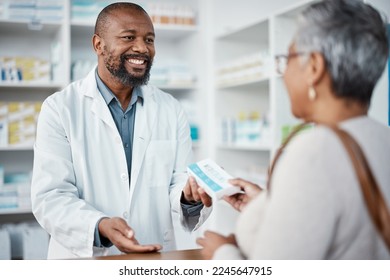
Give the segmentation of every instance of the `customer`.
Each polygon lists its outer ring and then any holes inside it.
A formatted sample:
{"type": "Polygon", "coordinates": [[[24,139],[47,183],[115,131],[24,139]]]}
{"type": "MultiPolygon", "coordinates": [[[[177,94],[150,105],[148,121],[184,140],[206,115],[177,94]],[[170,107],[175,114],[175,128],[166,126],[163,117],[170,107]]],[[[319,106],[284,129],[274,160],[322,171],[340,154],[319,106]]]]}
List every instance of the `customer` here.
{"type": "Polygon", "coordinates": [[[175,240],[172,213],[178,213],[187,229],[193,229],[205,219],[210,209],[211,199],[197,185],[193,180],[187,181],[186,167],[190,163],[191,145],[189,126],[179,103],[169,95],[152,86],[146,86],[155,53],[154,43],[155,35],[152,23],[146,12],[138,5],[126,2],[112,4],[103,9],[97,19],[92,42],[98,58],[98,66],[84,79],[71,84],[63,90],[47,98],[43,105],[38,124],[32,185],[32,196],[33,212],[38,221],[51,235],[48,258],[68,258],[125,252],[146,252],[160,250],[171,250],[175,248],[175,240]]]}
{"type": "Polygon", "coordinates": [[[293,114],[304,121],[316,124],[314,128],[302,132],[289,143],[277,164],[273,173],[269,193],[260,190],[255,184],[239,179],[233,180],[233,184],[242,187],[245,194],[226,199],[237,209],[242,210],[236,226],[235,236],[224,237],[213,232],[206,232],[204,238],[199,238],[198,242],[203,248],[205,258],[246,259],[389,259],[390,255],[381,236],[376,230],[368,212],[356,174],[345,148],[335,133],[323,125],[337,125],[351,134],[361,146],[388,205],[390,205],[390,129],[367,116],[372,92],[386,65],[389,49],[386,33],[386,27],[379,13],[369,5],[355,0],[329,0],[312,4],[301,13],[298,28],[287,55],[277,57],[286,61],[286,69],[280,67],[289,95],[293,114]]]}

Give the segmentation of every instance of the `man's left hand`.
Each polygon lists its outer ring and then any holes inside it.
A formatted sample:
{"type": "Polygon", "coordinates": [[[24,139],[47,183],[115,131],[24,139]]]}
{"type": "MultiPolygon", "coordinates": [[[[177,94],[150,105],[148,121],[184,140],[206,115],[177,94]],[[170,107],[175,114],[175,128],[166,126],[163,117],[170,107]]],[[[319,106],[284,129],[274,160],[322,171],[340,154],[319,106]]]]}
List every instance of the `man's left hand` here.
{"type": "Polygon", "coordinates": [[[210,207],[212,204],[212,200],[210,196],[201,188],[199,186],[194,178],[190,176],[183,190],[183,194],[185,201],[191,204],[191,203],[202,202],[206,207],[210,207]]]}

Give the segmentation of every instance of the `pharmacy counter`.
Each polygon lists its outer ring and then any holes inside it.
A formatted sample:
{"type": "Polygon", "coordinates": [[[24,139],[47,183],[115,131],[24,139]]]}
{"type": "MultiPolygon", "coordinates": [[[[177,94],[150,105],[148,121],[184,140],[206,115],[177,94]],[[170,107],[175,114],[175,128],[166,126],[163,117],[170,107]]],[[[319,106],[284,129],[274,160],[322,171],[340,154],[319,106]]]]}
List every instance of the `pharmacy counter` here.
{"type": "Polygon", "coordinates": [[[181,250],[166,252],[141,253],[135,253],[116,255],[107,256],[90,258],[96,260],[202,260],[202,257],[200,253],[201,249],[194,249],[192,250],[181,250]]]}

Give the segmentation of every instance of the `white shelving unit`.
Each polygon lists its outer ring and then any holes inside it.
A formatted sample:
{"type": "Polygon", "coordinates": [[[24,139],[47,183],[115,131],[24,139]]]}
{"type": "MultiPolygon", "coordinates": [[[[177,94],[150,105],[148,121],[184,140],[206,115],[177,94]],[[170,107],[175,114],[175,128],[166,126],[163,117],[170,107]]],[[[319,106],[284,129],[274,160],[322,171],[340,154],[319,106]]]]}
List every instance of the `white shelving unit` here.
{"type": "MultiPolygon", "coordinates": [[[[278,54],[286,54],[296,28],[296,16],[313,0],[304,0],[288,1],[280,0],[269,4],[271,11],[264,10],[264,5],[261,1],[247,0],[243,2],[253,11],[241,12],[242,2],[225,4],[223,0],[214,0],[214,19],[215,17],[212,54],[214,77],[211,98],[213,104],[209,131],[214,132],[211,142],[211,156],[233,175],[245,175],[245,170],[253,170],[252,166],[257,166],[265,172],[276,150],[281,144],[284,130],[295,125],[300,122],[291,113],[288,95],[282,77],[275,73],[274,56],[278,54]],[[237,117],[242,111],[247,113],[252,111],[269,112],[270,132],[270,142],[265,145],[255,143],[237,144],[221,142],[221,118],[226,117],[237,117]],[[238,80],[225,81],[223,85],[218,83],[218,71],[222,65],[256,52],[267,53],[270,60],[268,71],[257,77],[238,80]],[[222,5],[226,7],[222,10],[218,9],[222,5]],[[253,10],[260,11],[257,16],[253,10]]],[[[388,93],[388,70],[387,68],[374,92],[374,96],[369,115],[387,124],[389,97],[382,92],[388,93]]],[[[385,0],[369,0],[366,1],[386,14],[390,15],[390,4],[385,0]]]]}
{"type": "MultiPolygon", "coordinates": [[[[60,47],[61,59],[58,67],[64,71],[46,82],[0,82],[0,102],[27,101],[43,101],[46,97],[68,85],[72,79],[71,75],[72,65],[76,60],[98,61],[92,46],[92,38],[95,20],[83,21],[72,20],[71,13],[71,0],[63,0],[63,20],[56,22],[35,22],[0,19],[0,55],[13,57],[20,56],[35,57],[51,61],[52,43],[58,43],[60,47]]],[[[181,101],[197,105],[200,91],[204,94],[205,90],[202,88],[203,82],[200,76],[200,58],[196,47],[202,44],[198,21],[195,26],[183,25],[169,25],[155,24],[156,42],[156,54],[154,68],[160,64],[175,61],[187,64],[193,73],[195,78],[192,84],[167,84],[158,87],[171,94],[181,101]]],[[[6,173],[23,172],[28,172],[32,170],[33,158],[33,150],[31,145],[17,145],[0,148],[0,163],[4,168],[6,173]]],[[[0,209],[0,225],[3,221],[18,220],[17,215],[23,215],[30,219],[32,215],[24,215],[29,209],[0,209]]],[[[199,1],[184,0],[186,1],[172,0],[166,2],[189,6],[198,12],[199,8],[199,1]]],[[[194,160],[200,159],[206,141],[195,141],[194,146],[194,160]]],[[[148,2],[164,2],[164,0],[140,1],[146,10],[148,2]]],[[[193,122],[197,115],[191,115],[193,122]]],[[[203,128],[199,127],[201,134],[203,128]]]]}
{"type": "MultiPolygon", "coordinates": [[[[221,84],[216,80],[214,89],[216,101],[214,112],[215,112],[216,126],[215,130],[218,134],[216,145],[215,159],[229,171],[233,176],[244,175],[255,167],[264,167],[268,164],[272,147],[269,142],[264,144],[260,135],[260,142],[256,141],[239,142],[222,140],[222,120],[225,118],[232,118],[238,121],[239,116],[248,118],[251,111],[260,117],[270,111],[270,76],[264,64],[268,63],[266,56],[261,62],[264,66],[262,71],[257,71],[253,74],[226,81],[221,84]]],[[[269,19],[264,19],[215,37],[215,50],[214,59],[216,72],[220,69],[221,65],[226,65],[229,61],[242,59],[235,68],[240,68],[240,62],[243,69],[237,71],[247,71],[244,65],[250,63],[251,55],[260,53],[269,54],[269,19]]]]}
{"type": "Polygon", "coordinates": [[[14,209],[10,208],[12,209],[0,209],[0,215],[4,215],[21,214],[27,214],[31,213],[31,209],[26,208],[22,208],[14,209]]]}
{"type": "MultiPolygon", "coordinates": [[[[214,118],[214,126],[213,130],[217,132],[214,143],[215,148],[214,158],[233,175],[245,176],[245,173],[250,177],[264,176],[271,160],[282,139],[282,127],[291,126],[298,122],[291,114],[288,96],[281,76],[276,74],[273,57],[277,54],[287,53],[289,44],[295,31],[295,17],[311,0],[280,3],[279,9],[260,18],[248,12],[248,16],[238,13],[232,23],[227,20],[225,29],[220,25],[214,38],[214,71],[217,72],[220,67],[230,61],[242,58],[242,67],[248,63],[248,55],[255,53],[263,54],[262,61],[265,65],[261,71],[256,73],[256,77],[245,77],[239,80],[225,81],[223,85],[219,84],[216,78],[213,94],[215,99],[214,118]],[[237,117],[243,112],[247,114],[253,111],[262,116],[266,113],[269,126],[266,139],[258,141],[243,143],[226,143],[221,140],[221,118],[226,117],[237,117]],[[264,174],[251,174],[256,170],[264,174]],[[286,8],[280,9],[284,4],[286,8]]],[[[248,4],[253,10],[262,9],[263,3],[247,0],[248,4]]],[[[231,10],[239,11],[239,7],[242,3],[231,4],[231,8],[223,13],[229,14],[231,10]]]]}
{"type": "MultiPolygon", "coordinates": [[[[48,96],[54,92],[64,87],[69,81],[68,50],[67,46],[68,42],[66,32],[66,20],[64,15],[62,20],[54,21],[39,21],[30,22],[25,20],[3,19],[0,20],[0,55],[3,57],[30,57],[45,60],[50,63],[53,57],[53,44],[57,44],[58,50],[62,55],[58,57],[56,73],[51,73],[50,78],[45,81],[36,81],[0,82],[0,102],[41,102],[48,96]]],[[[0,148],[0,165],[2,165],[6,173],[27,173],[32,170],[33,158],[33,152],[32,145],[20,144],[0,148]]],[[[26,220],[33,220],[30,209],[24,207],[15,209],[11,208],[0,209],[0,224],[14,221],[18,222],[26,220]]],[[[66,4],[64,0],[63,14],[67,11],[66,4]]]]}

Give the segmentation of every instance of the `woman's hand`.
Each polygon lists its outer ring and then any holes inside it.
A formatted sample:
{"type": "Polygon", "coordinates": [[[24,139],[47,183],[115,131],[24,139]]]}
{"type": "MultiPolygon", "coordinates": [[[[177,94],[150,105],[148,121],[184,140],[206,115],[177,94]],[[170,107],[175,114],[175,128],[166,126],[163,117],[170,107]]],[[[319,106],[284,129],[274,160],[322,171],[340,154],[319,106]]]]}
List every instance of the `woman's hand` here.
{"type": "Polygon", "coordinates": [[[236,210],[241,211],[247,204],[249,202],[261,192],[261,188],[257,185],[248,181],[244,180],[240,178],[239,178],[229,180],[230,184],[240,187],[243,192],[244,193],[240,193],[230,196],[226,196],[225,195],[224,200],[234,207],[236,210]]]}
{"type": "Polygon", "coordinates": [[[213,256],[215,251],[220,247],[225,244],[232,244],[236,246],[237,246],[236,239],[235,241],[235,236],[232,234],[226,237],[217,233],[210,231],[205,231],[204,236],[203,238],[197,238],[197,244],[203,247],[204,248],[200,251],[204,259],[212,259],[213,256]]]}

